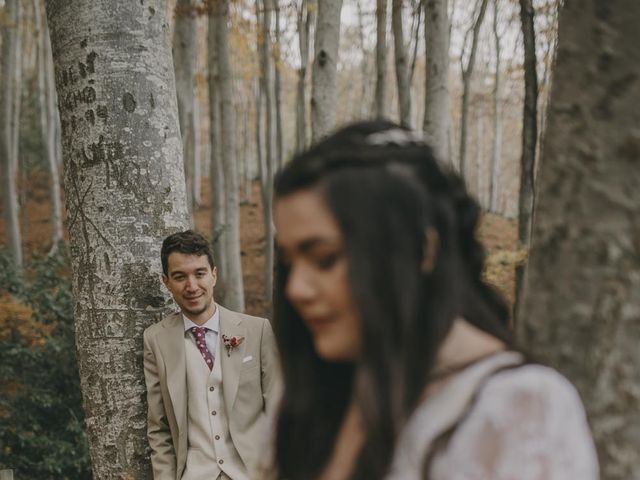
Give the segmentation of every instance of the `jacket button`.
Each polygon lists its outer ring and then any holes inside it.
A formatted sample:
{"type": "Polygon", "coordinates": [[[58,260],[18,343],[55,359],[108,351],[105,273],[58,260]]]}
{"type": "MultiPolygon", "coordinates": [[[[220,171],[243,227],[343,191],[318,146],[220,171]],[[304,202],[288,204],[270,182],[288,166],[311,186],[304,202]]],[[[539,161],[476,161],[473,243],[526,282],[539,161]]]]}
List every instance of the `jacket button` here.
{"type": "Polygon", "coordinates": [[[217,413],[216,411],[215,411],[213,411],[211,412],[214,417],[217,413]]]}
{"type": "Polygon", "coordinates": [[[221,458],[218,462],[219,464],[223,464],[224,462],[221,458]]]}
{"type": "Polygon", "coordinates": [[[220,436],[219,435],[215,435],[215,440],[220,440],[220,436]]]}
{"type": "Polygon", "coordinates": [[[210,391],[214,391],[215,389],[215,387],[211,386],[209,389],[210,391]]]}

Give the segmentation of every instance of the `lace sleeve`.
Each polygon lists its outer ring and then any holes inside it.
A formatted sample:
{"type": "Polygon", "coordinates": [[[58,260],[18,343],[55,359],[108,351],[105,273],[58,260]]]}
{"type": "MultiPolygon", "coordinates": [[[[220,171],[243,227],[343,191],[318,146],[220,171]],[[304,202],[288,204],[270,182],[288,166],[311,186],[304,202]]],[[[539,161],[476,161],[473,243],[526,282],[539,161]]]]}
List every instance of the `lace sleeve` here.
{"type": "Polygon", "coordinates": [[[452,437],[444,452],[435,459],[432,472],[435,479],[461,480],[567,480],[571,479],[594,480],[598,478],[597,458],[582,405],[577,393],[571,384],[554,370],[535,364],[496,374],[484,387],[470,413],[452,437]]]}

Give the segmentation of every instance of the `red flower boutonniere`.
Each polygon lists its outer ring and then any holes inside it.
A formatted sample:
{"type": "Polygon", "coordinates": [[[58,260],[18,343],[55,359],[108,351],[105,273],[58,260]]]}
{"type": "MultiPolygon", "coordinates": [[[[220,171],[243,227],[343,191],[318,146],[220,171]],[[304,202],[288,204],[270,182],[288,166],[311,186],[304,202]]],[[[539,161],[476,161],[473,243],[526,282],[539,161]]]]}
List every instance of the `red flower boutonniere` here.
{"type": "Polygon", "coordinates": [[[223,334],[222,337],[223,343],[229,357],[231,355],[231,351],[238,346],[243,343],[245,337],[241,336],[233,336],[229,337],[223,334]]]}

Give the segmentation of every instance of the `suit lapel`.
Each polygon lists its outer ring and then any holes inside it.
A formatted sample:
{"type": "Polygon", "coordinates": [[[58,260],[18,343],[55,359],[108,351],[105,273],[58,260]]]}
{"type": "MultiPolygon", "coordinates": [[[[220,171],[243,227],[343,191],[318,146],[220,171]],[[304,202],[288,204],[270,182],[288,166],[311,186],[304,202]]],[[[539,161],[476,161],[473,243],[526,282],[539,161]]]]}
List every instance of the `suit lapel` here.
{"type": "Polygon", "coordinates": [[[239,378],[247,342],[246,335],[246,330],[239,315],[218,305],[220,309],[220,333],[218,341],[217,359],[219,359],[221,364],[224,398],[228,413],[231,412],[234,403],[238,388],[239,378]],[[246,338],[240,345],[227,352],[222,339],[223,334],[227,337],[238,336],[242,336],[246,338]]]}
{"type": "Polygon", "coordinates": [[[164,355],[167,375],[167,384],[177,423],[180,430],[185,429],[187,424],[186,413],[186,365],[184,345],[184,323],[181,314],[177,313],[166,323],[164,332],[157,338],[161,344],[160,348],[164,355]]]}

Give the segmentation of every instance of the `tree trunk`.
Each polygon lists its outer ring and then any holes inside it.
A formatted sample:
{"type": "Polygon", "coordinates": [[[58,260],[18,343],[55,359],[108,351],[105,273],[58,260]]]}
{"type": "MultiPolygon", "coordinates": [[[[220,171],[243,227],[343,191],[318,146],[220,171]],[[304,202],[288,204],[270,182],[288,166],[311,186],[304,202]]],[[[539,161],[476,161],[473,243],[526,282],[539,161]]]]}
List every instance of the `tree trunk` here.
{"type": "Polygon", "coordinates": [[[307,145],[307,134],[306,81],[309,58],[310,38],[310,27],[314,21],[314,12],[316,7],[314,2],[310,0],[302,0],[297,15],[297,25],[299,40],[300,58],[301,62],[298,72],[296,103],[296,153],[305,149],[307,145]]]}
{"type": "Polygon", "coordinates": [[[6,0],[5,7],[6,18],[9,24],[2,29],[2,70],[0,74],[0,175],[2,179],[4,223],[8,247],[12,257],[18,269],[22,270],[23,260],[19,216],[18,191],[17,187],[18,173],[17,147],[15,143],[15,106],[14,97],[19,94],[19,87],[15,84],[16,70],[20,68],[20,30],[21,0],[6,0]]]}
{"type": "Polygon", "coordinates": [[[195,5],[194,0],[177,0],[175,7],[175,21],[173,43],[173,59],[179,116],[183,148],[183,155],[188,203],[192,226],[194,219],[193,214],[195,205],[194,190],[196,157],[195,138],[196,119],[195,114],[195,78],[197,47],[196,34],[195,5]]]}
{"type": "Polygon", "coordinates": [[[640,124],[640,52],[637,47],[640,42],[640,2],[627,0],[616,4],[567,1],[560,15],[558,53],[548,114],[548,125],[538,177],[531,252],[519,323],[521,339],[572,380],[581,394],[589,416],[599,454],[602,478],[609,480],[640,479],[640,451],[634,439],[640,438],[640,348],[640,245],[639,241],[640,215],[640,136],[637,129],[640,124]]]}
{"type": "Polygon", "coordinates": [[[357,101],[359,105],[359,109],[354,109],[354,113],[357,119],[364,119],[369,117],[369,110],[370,104],[369,100],[370,82],[369,77],[368,58],[365,41],[364,14],[360,0],[358,0],[357,3],[358,33],[359,47],[362,53],[362,59],[360,63],[361,75],[362,80],[361,81],[360,96],[357,101]]]}
{"type": "Polygon", "coordinates": [[[273,185],[273,115],[271,91],[271,68],[269,51],[271,18],[270,12],[272,0],[263,0],[262,26],[261,61],[261,77],[262,84],[261,89],[264,94],[265,104],[265,123],[266,131],[265,148],[266,152],[264,164],[261,165],[261,189],[265,235],[265,290],[267,298],[271,298],[273,288],[274,248],[274,237],[273,224],[271,216],[273,185]]]}
{"type": "Polygon", "coordinates": [[[426,68],[425,111],[423,129],[433,147],[437,157],[447,162],[452,162],[449,149],[449,138],[448,134],[450,122],[448,78],[449,70],[449,33],[448,0],[425,0],[424,6],[425,16],[426,68]]]}
{"type": "Polygon", "coordinates": [[[275,43],[273,47],[273,54],[275,78],[274,90],[276,130],[276,156],[278,169],[282,167],[284,163],[283,130],[282,127],[282,105],[281,92],[282,88],[281,83],[281,52],[280,29],[280,11],[278,3],[279,0],[272,0],[275,19],[275,43]]]}
{"type": "MultiPolygon", "coordinates": [[[[534,174],[536,153],[537,131],[537,99],[538,95],[537,64],[535,49],[534,10],[531,0],[520,0],[520,13],[523,36],[525,89],[522,134],[522,147],[520,171],[520,182],[518,212],[518,239],[521,246],[525,248],[529,246],[533,212],[534,190],[534,174]]],[[[525,267],[521,265],[516,268],[515,283],[516,294],[515,303],[515,311],[518,311],[525,267]]]]}
{"type": "Polygon", "coordinates": [[[486,10],[488,4],[488,0],[478,0],[479,4],[478,15],[472,27],[472,31],[470,53],[466,66],[463,66],[462,71],[463,88],[461,114],[460,118],[460,137],[459,168],[460,174],[464,177],[466,172],[468,133],[468,121],[470,105],[470,93],[472,76],[475,65],[479,34],[484,18],[486,10]]]}
{"type": "Polygon", "coordinates": [[[377,118],[386,118],[387,85],[386,75],[387,73],[387,43],[386,39],[387,29],[387,10],[388,0],[377,0],[376,17],[377,26],[376,57],[376,77],[375,100],[375,113],[377,118]]]}
{"type": "Polygon", "coordinates": [[[407,53],[404,41],[402,10],[402,0],[392,0],[392,23],[394,39],[394,45],[395,67],[397,86],[399,115],[401,125],[407,128],[411,128],[411,112],[410,89],[408,71],[407,53]]]}
{"type": "Polygon", "coordinates": [[[50,191],[52,238],[52,252],[56,250],[59,244],[63,239],[63,231],[60,177],[56,152],[56,144],[55,131],[57,111],[55,107],[55,90],[52,79],[48,77],[52,70],[47,64],[52,61],[50,54],[50,42],[48,30],[46,26],[46,17],[41,8],[41,0],[33,0],[36,32],[37,53],[38,89],[41,134],[49,171],[51,184],[50,191]]]}
{"type": "Polygon", "coordinates": [[[497,192],[498,172],[499,164],[502,152],[502,125],[501,88],[501,37],[498,32],[498,0],[494,0],[493,19],[493,30],[496,58],[493,95],[494,103],[494,132],[490,170],[488,210],[495,213],[497,208],[497,192]]]}
{"type": "Polygon", "coordinates": [[[216,25],[215,29],[219,79],[218,87],[220,96],[221,154],[224,169],[225,187],[225,226],[224,233],[227,268],[225,284],[225,306],[233,310],[243,312],[245,307],[241,259],[240,231],[239,182],[236,169],[235,152],[234,111],[233,106],[232,75],[229,54],[229,41],[228,24],[230,16],[229,0],[220,0],[213,2],[216,25]]]}
{"type": "Polygon", "coordinates": [[[311,101],[312,119],[312,141],[315,143],[330,133],[335,126],[336,108],[336,89],[338,54],[340,35],[340,17],[342,6],[342,0],[323,0],[318,2],[318,9],[314,48],[315,55],[312,76],[312,97],[311,101]]]}
{"type": "Polygon", "coordinates": [[[150,479],[142,365],[142,330],[166,314],[171,302],[159,283],[161,242],[169,234],[189,227],[172,61],[164,3],[159,0],[140,3],[127,0],[48,0],[47,8],[61,117],[65,188],[73,279],[74,311],[79,367],[94,479],[150,479]]]}
{"type": "Polygon", "coordinates": [[[224,240],[225,220],[225,178],[221,155],[220,138],[220,107],[218,85],[218,66],[216,40],[216,23],[212,8],[209,12],[207,37],[208,47],[208,65],[209,75],[208,79],[209,93],[209,129],[210,163],[209,177],[211,196],[211,219],[213,252],[219,275],[217,289],[217,295],[221,302],[225,299],[225,284],[228,274],[226,249],[224,240]]]}

